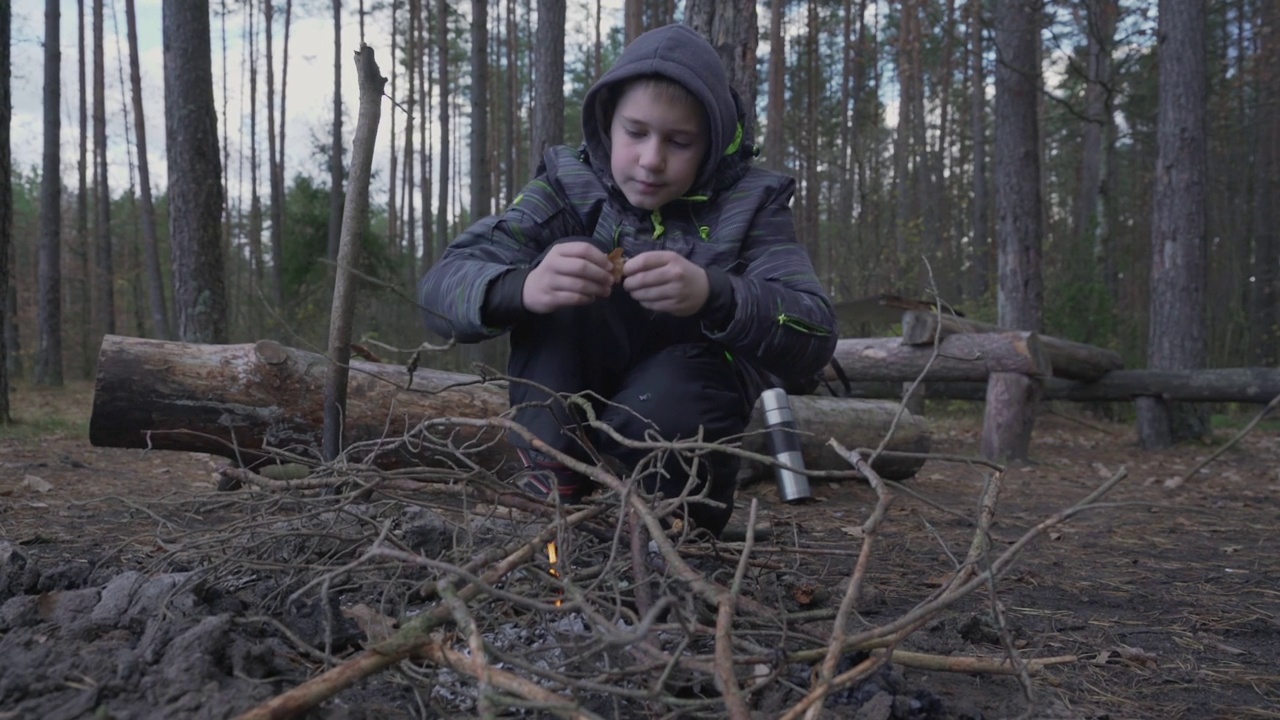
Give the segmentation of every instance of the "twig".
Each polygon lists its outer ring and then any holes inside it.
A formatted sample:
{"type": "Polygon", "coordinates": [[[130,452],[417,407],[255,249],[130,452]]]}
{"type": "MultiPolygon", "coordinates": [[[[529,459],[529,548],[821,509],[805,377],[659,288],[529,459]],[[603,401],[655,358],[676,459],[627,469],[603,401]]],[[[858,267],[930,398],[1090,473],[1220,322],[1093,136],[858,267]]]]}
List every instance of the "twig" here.
{"type": "Polygon", "coordinates": [[[1226,452],[1254,429],[1263,419],[1280,405],[1280,395],[1277,395],[1240,431],[1220,448],[1196,465],[1175,482],[1168,484],[1170,489],[1179,487],[1203,468],[1226,452]]]}
{"type": "Polygon", "coordinates": [[[735,676],[731,629],[735,610],[754,541],[753,529],[757,518],[758,501],[753,498],[750,505],[747,538],[729,592],[722,594],[719,600],[715,633],[715,676],[717,688],[721,691],[727,711],[733,720],[749,720],[752,716],[735,676]]]}
{"type": "MultiPolygon", "coordinates": [[[[968,656],[945,656],[901,650],[893,650],[891,662],[907,667],[926,670],[973,674],[987,674],[1010,675],[1019,673],[1019,668],[1010,663],[1008,658],[991,658],[968,656]]],[[[1028,671],[1035,673],[1046,667],[1077,662],[1079,658],[1075,654],[1043,658],[1029,659],[1022,663],[1028,671]]],[[[874,655],[885,654],[886,650],[877,648],[870,651],[874,655]]]]}
{"type": "MultiPolygon", "coordinates": [[[[878,474],[872,469],[869,462],[859,454],[848,450],[838,441],[833,438],[827,443],[840,455],[864,475],[876,494],[877,502],[873,511],[863,525],[863,538],[860,552],[836,617],[832,640],[819,672],[819,681],[810,692],[824,697],[832,690],[831,685],[840,656],[849,614],[860,596],[862,584],[869,562],[873,542],[884,519],[893,497],[878,474]]],[[[810,718],[815,717],[816,710],[822,707],[818,701],[805,716],[810,718]]]]}

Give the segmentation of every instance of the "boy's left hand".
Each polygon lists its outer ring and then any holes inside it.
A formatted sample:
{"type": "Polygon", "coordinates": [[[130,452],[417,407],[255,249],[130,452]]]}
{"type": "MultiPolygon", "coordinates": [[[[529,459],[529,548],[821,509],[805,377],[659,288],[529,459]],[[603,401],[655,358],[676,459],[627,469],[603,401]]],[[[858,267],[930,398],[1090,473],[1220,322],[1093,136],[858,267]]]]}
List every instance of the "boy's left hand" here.
{"type": "Polygon", "coordinates": [[[678,253],[666,249],[641,253],[628,259],[624,266],[623,288],[644,308],[681,317],[690,316],[702,309],[709,296],[709,284],[705,270],[678,253]]]}

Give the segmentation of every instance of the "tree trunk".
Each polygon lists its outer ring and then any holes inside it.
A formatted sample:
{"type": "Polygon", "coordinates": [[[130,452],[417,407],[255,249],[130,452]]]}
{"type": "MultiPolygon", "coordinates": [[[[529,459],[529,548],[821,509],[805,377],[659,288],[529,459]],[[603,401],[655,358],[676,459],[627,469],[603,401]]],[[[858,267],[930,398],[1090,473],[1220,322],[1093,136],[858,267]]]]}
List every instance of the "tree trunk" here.
{"type": "Polygon", "coordinates": [[[987,294],[991,273],[991,256],[988,226],[988,200],[986,170],[986,79],[983,59],[984,51],[982,0],[969,0],[970,59],[971,67],[969,121],[972,155],[970,211],[971,241],[969,256],[970,268],[968,276],[966,298],[981,299],[987,294]]]}
{"type": "Polygon", "coordinates": [[[250,0],[246,11],[249,54],[250,116],[250,204],[248,236],[253,283],[251,294],[255,297],[264,292],[264,259],[262,249],[262,216],[258,177],[257,126],[257,35],[255,31],[255,19],[254,0],[250,0]]]}
{"type": "MultiPolygon", "coordinates": [[[[1044,379],[1042,399],[1095,403],[1100,402],[1128,402],[1140,397],[1149,396],[1174,401],[1266,404],[1280,393],[1280,369],[1268,367],[1244,367],[1173,371],[1141,370],[1115,370],[1095,381],[1089,382],[1054,377],[1044,379]]],[[[932,399],[984,401],[987,396],[987,383],[980,381],[928,382],[924,397],[932,399]]],[[[901,394],[901,383],[892,381],[859,381],[848,385],[848,397],[867,398],[898,398],[901,394]]],[[[844,385],[834,385],[842,394],[844,385]]]]}
{"type": "Polygon", "coordinates": [[[152,324],[157,337],[167,339],[172,337],[161,269],[153,199],[151,193],[148,155],[142,97],[135,6],[134,0],[125,0],[133,110],[138,162],[140,188],[143,242],[146,263],[152,324]]]}
{"type": "Polygon", "coordinates": [[[492,192],[487,161],[488,153],[488,109],[489,105],[488,92],[489,65],[488,60],[488,0],[472,0],[471,37],[471,75],[470,168],[471,184],[470,201],[470,220],[474,222],[492,213],[492,192]]]}
{"type": "Polygon", "coordinates": [[[275,108],[274,57],[273,47],[274,23],[274,0],[263,0],[262,4],[265,45],[268,158],[268,174],[270,205],[270,232],[269,236],[272,264],[272,298],[278,312],[282,312],[284,307],[283,268],[283,240],[281,236],[283,212],[283,187],[279,172],[277,150],[277,130],[275,108]]]}
{"type": "Polygon", "coordinates": [[[449,98],[452,90],[449,73],[449,3],[445,0],[437,0],[436,12],[437,32],[436,45],[439,55],[438,86],[440,130],[439,137],[439,151],[440,163],[438,197],[435,220],[437,241],[443,246],[449,239],[448,219],[449,215],[449,202],[451,143],[449,98]]]}
{"type": "MultiPolygon", "coordinates": [[[[1205,320],[1206,233],[1206,142],[1205,138],[1206,56],[1205,8],[1202,4],[1161,0],[1159,8],[1159,81],[1157,134],[1158,154],[1155,176],[1152,233],[1151,286],[1147,362],[1150,369],[1173,370],[1205,367],[1207,348],[1205,320]]],[[[1166,447],[1179,440],[1201,437],[1208,432],[1207,413],[1194,406],[1173,406],[1160,399],[1144,398],[1137,402],[1140,442],[1147,448],[1166,447]]]]}
{"type": "MultiPolygon", "coordinates": [[[[89,433],[93,445],[211,453],[251,466],[282,450],[316,461],[322,426],[324,385],[328,362],[322,356],[264,340],[255,344],[204,345],[107,336],[101,349],[89,433]]],[[[411,376],[404,367],[353,360],[343,431],[352,461],[370,461],[378,467],[456,467],[455,449],[461,448],[483,468],[495,469],[515,456],[501,431],[449,423],[450,419],[482,420],[503,415],[508,409],[506,388],[470,375],[418,368],[411,376]]],[[[834,436],[847,447],[876,447],[893,426],[894,432],[885,449],[896,453],[928,453],[931,439],[924,421],[906,413],[894,423],[897,403],[794,395],[790,400],[802,437],[802,450],[808,469],[850,469],[825,443],[834,436]]],[[[925,459],[879,456],[871,467],[888,479],[909,479],[922,465],[925,459]]],[[[744,435],[742,449],[767,454],[763,433],[744,435]]],[[[748,432],[761,427],[761,411],[757,404],[748,432]]]]}
{"type": "Polygon", "coordinates": [[[785,163],[785,150],[786,146],[784,134],[785,116],[785,77],[786,69],[785,36],[783,32],[784,2],[771,2],[769,40],[770,44],[768,64],[768,93],[766,113],[766,129],[764,141],[764,164],[766,168],[778,172],[784,171],[785,163]]]}
{"type": "Polygon", "coordinates": [[[1254,195],[1255,233],[1253,240],[1252,277],[1249,314],[1251,327],[1255,329],[1251,350],[1251,362],[1258,365],[1280,366],[1280,201],[1280,72],[1280,7],[1274,3],[1261,3],[1261,27],[1258,33],[1259,45],[1257,70],[1260,111],[1257,116],[1261,125],[1257,147],[1254,195]]]}
{"type": "MultiPolygon", "coordinates": [[[[998,324],[1004,327],[1034,331],[1042,329],[1043,287],[1041,272],[1042,219],[1038,107],[1039,74],[1038,57],[1040,14],[1036,6],[1016,0],[999,0],[996,5],[996,42],[999,61],[996,71],[996,147],[995,151],[998,259],[999,263],[998,324]]],[[[1000,372],[989,380],[982,448],[985,457],[992,460],[1026,460],[1038,392],[1034,382],[1015,375],[1000,372]]]]}
{"type": "MultiPolygon", "coordinates": [[[[1050,361],[1053,376],[1081,380],[1097,380],[1109,372],[1123,367],[1123,361],[1119,354],[1110,350],[1041,334],[1040,339],[1050,361]]],[[[932,345],[936,338],[945,338],[958,333],[975,333],[1008,332],[1010,329],[951,316],[917,311],[905,311],[903,315],[903,342],[909,345],[932,345]]]]}
{"type": "MultiPolygon", "coordinates": [[[[86,80],[85,0],[78,0],[77,9],[78,126],[79,138],[77,168],[76,229],[73,246],[68,249],[75,262],[74,281],[68,284],[69,300],[68,304],[69,316],[85,323],[91,316],[88,284],[89,270],[87,247],[89,243],[88,138],[88,88],[86,80]]],[[[76,334],[79,340],[78,361],[81,377],[88,378],[92,376],[92,332],[90,328],[82,324],[76,334]]]]}
{"type": "Polygon", "coordinates": [[[756,63],[756,52],[758,45],[758,24],[756,3],[743,3],[739,0],[687,0],[685,11],[685,23],[707,38],[719,55],[727,73],[730,84],[742,95],[747,127],[756,128],[755,106],[758,82],[756,63]]]}
{"type": "MultiPolygon", "coordinates": [[[[61,387],[63,383],[61,334],[61,176],[60,157],[61,109],[60,105],[61,61],[59,32],[60,22],[59,0],[46,0],[45,14],[44,121],[40,219],[41,224],[37,282],[39,338],[35,368],[35,384],[61,387]]],[[[7,102],[0,105],[6,114],[4,150],[8,150],[8,120],[9,106],[7,102]]],[[[2,170],[7,184],[11,173],[7,163],[2,170]]],[[[0,199],[12,203],[7,186],[0,199]]],[[[8,74],[4,75],[6,100],[8,96],[8,74]]],[[[2,230],[8,235],[10,224],[6,220],[2,230]]],[[[7,297],[7,289],[0,296],[0,303],[7,297]]],[[[2,254],[7,259],[8,253],[6,249],[2,254]]],[[[8,52],[7,42],[3,51],[8,52]]]]}
{"type": "MultiPolygon", "coordinates": [[[[925,381],[971,381],[984,380],[993,373],[1014,373],[1047,378],[1051,371],[1051,363],[1038,334],[1022,331],[1010,331],[996,334],[955,334],[942,339],[935,354],[933,347],[907,345],[901,338],[846,338],[838,341],[834,357],[847,376],[861,380],[913,381],[928,369],[925,381]]],[[[831,381],[837,378],[830,367],[824,376],[831,381]]]]}
{"type": "Polygon", "coordinates": [[[332,70],[334,76],[329,166],[330,188],[328,229],[327,240],[327,257],[330,262],[336,262],[338,252],[344,201],[343,161],[342,80],[341,23],[341,0],[332,0],[334,65],[332,70]]]}
{"type": "MultiPolygon", "coordinates": [[[[428,48],[430,44],[426,40],[429,36],[426,27],[428,12],[425,0],[418,5],[423,17],[416,27],[419,34],[419,57],[416,61],[418,84],[426,89],[417,96],[417,116],[423,119],[417,126],[420,150],[417,154],[417,163],[422,181],[419,185],[422,198],[422,262],[417,273],[420,277],[435,261],[435,221],[431,212],[431,149],[428,139],[431,125],[430,101],[435,83],[435,73],[428,48]]],[[[411,287],[416,286],[416,278],[411,287]]]]}
{"type": "MultiPolygon", "coordinates": [[[[8,315],[3,308],[10,284],[11,266],[9,262],[9,251],[13,244],[12,233],[12,205],[11,184],[12,166],[10,153],[12,112],[10,83],[11,73],[10,47],[11,33],[11,6],[5,2],[0,8],[0,176],[0,261],[0,316],[8,315]]],[[[7,367],[7,349],[3,340],[0,336],[0,426],[11,423],[10,404],[10,385],[7,367]]],[[[56,18],[57,8],[56,0],[49,0],[46,10],[46,24],[51,10],[56,18]]],[[[46,74],[49,60],[46,56],[46,74]]]]}
{"type": "Polygon", "coordinates": [[[94,295],[95,335],[115,333],[114,298],[114,277],[110,223],[110,208],[111,198],[107,176],[104,38],[103,21],[103,0],[94,0],[92,7],[94,16],[93,121],[94,128],[95,244],[94,295]]]}
{"type": "Polygon", "coordinates": [[[538,19],[534,52],[534,72],[533,137],[529,163],[536,169],[542,159],[543,153],[547,148],[564,142],[565,127],[564,58],[566,7],[566,0],[538,0],[538,19]]]}
{"type": "Polygon", "coordinates": [[[624,0],[624,44],[629,44],[637,37],[645,31],[644,22],[644,0],[624,0]]]}
{"type": "Polygon", "coordinates": [[[362,236],[369,215],[369,192],[374,149],[386,80],[380,73],[371,47],[362,46],[356,57],[360,95],[359,111],[352,152],[351,181],[345,208],[329,331],[328,360],[324,397],[323,457],[327,460],[334,460],[343,449],[342,426],[347,400],[351,334],[356,296],[355,269],[358,265],[362,236]]]}
{"type": "Polygon", "coordinates": [[[223,261],[218,226],[221,204],[221,174],[212,79],[208,0],[164,0],[163,17],[166,138],[168,167],[183,169],[171,174],[169,189],[169,220],[178,338],[191,342],[227,343],[228,333],[223,261]]]}

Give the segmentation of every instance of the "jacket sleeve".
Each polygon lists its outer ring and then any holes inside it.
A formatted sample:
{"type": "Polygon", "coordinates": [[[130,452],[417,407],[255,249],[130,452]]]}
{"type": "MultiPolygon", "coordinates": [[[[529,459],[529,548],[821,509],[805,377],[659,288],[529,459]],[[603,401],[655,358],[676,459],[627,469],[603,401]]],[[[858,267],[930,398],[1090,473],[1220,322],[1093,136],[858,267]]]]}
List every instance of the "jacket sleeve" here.
{"type": "Polygon", "coordinates": [[[581,222],[571,210],[554,180],[554,170],[543,169],[502,213],[482,219],[461,233],[420,280],[417,290],[417,298],[424,322],[428,329],[444,337],[467,343],[495,337],[507,331],[507,327],[491,327],[484,322],[484,302],[489,286],[510,270],[532,267],[549,246],[562,237],[582,234],[581,222]]]}
{"type": "Polygon", "coordinates": [[[735,302],[734,316],[729,324],[718,331],[704,326],[704,332],[756,366],[784,380],[804,380],[819,372],[832,358],[838,337],[832,305],[818,278],[805,248],[798,241],[790,205],[795,180],[784,178],[757,209],[741,246],[740,259],[743,264],[729,275],[735,302]]]}

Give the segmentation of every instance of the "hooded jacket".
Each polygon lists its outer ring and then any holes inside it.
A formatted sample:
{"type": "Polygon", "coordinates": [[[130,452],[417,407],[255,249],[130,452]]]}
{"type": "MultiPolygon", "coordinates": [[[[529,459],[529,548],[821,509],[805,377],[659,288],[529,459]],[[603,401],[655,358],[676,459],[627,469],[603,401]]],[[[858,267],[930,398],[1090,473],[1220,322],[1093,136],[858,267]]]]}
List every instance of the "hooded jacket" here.
{"type": "Polygon", "coordinates": [[[720,345],[734,357],[787,381],[810,378],[828,364],[836,345],[835,316],[806,252],[797,240],[790,206],[795,180],[750,165],[754,151],[739,97],[730,85],[720,59],[709,43],[689,27],[677,24],[652,30],[635,39],[585,96],[582,115],[584,144],[577,150],[558,145],[545,151],[538,173],[504,212],[478,221],[455,239],[419,283],[418,297],[428,329],[461,342],[474,342],[502,334],[524,316],[520,293],[525,278],[551,245],[566,239],[589,240],[605,253],[620,245],[626,258],[657,249],[676,251],[707,270],[710,293],[704,310],[685,320],[698,325],[705,340],[720,345]],[[707,114],[710,150],[689,193],[651,212],[631,206],[613,180],[610,168],[609,127],[614,106],[628,80],[657,75],[679,82],[700,100],[707,114]]]}

